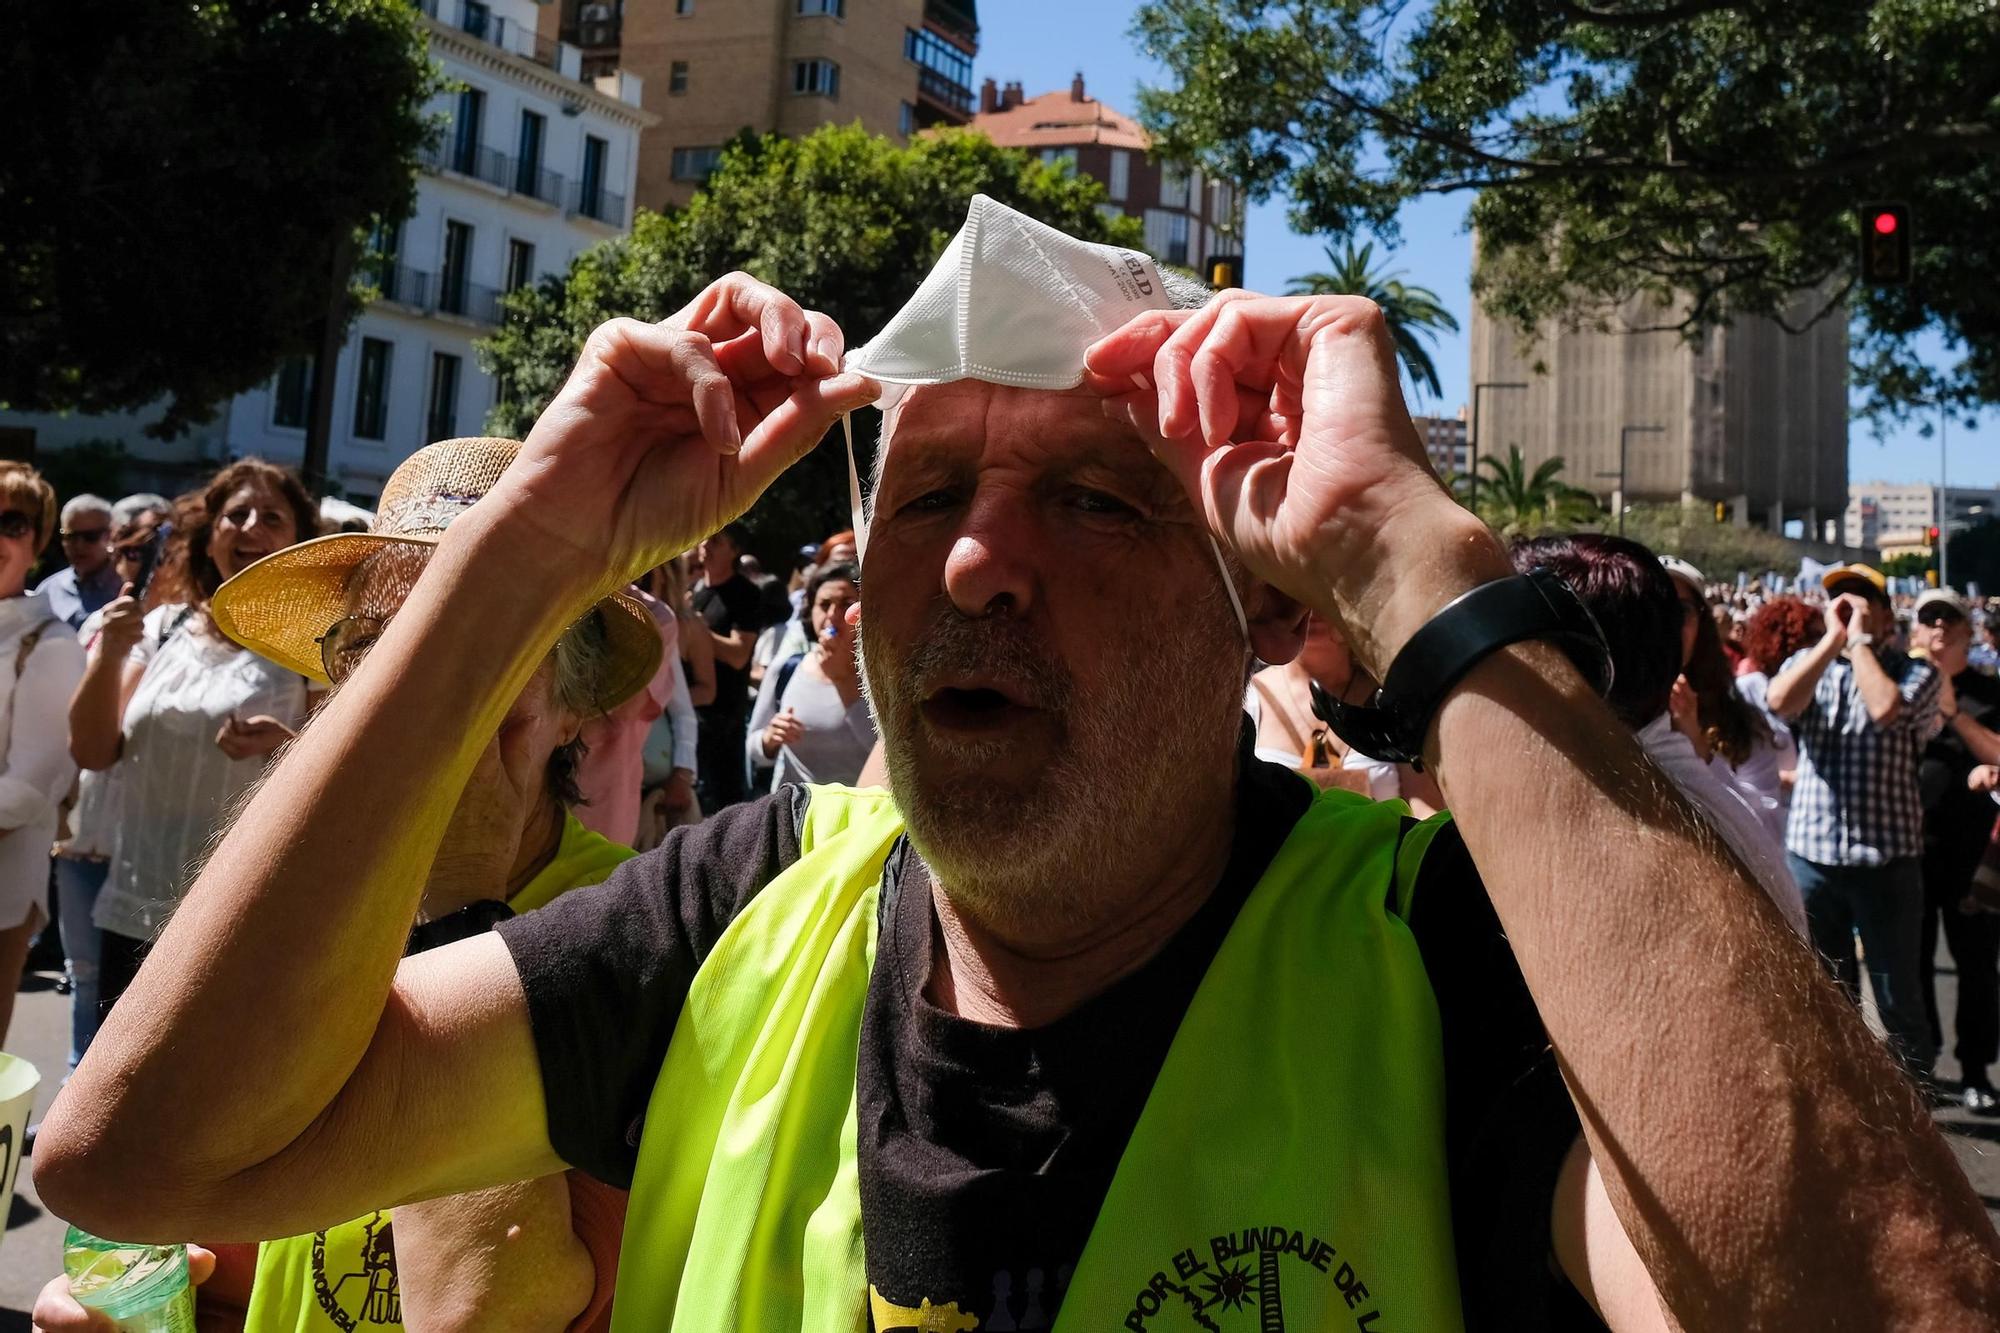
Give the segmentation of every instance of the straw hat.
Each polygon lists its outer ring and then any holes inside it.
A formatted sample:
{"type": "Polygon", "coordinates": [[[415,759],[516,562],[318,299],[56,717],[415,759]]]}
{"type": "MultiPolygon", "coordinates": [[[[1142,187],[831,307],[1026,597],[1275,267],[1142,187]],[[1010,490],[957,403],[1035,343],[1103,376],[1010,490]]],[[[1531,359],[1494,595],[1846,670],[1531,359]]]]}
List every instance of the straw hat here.
{"type": "MultiPolygon", "coordinates": [[[[352,571],[369,555],[392,546],[435,547],[447,526],[488,492],[519,453],[517,442],[490,438],[466,438],[433,443],[408,457],[388,479],[371,531],[333,534],[296,544],[257,561],[223,584],[212,600],[211,613],[218,628],[231,639],[290,670],[322,683],[328,681],[317,640],[347,615],[345,589],[352,571]]],[[[663,649],[659,628],[648,611],[633,597],[618,591],[597,602],[608,636],[612,665],[603,706],[607,712],[648,684],[660,665],[663,649]]]]}

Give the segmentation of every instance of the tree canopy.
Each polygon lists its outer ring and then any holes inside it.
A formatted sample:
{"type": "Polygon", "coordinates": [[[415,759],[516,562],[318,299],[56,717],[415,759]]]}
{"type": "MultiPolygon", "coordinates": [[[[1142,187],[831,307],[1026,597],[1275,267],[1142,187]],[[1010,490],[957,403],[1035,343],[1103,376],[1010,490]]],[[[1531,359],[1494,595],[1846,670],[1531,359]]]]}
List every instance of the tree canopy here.
{"type": "Polygon", "coordinates": [[[1419,195],[1471,189],[1480,260],[1474,283],[1487,310],[1529,329],[1555,318],[1591,321],[1642,297],[1660,306],[1662,322],[1693,335],[1739,312],[1805,319],[1855,314],[1854,369],[1871,411],[1895,418],[1922,401],[2000,402],[2000,256],[1990,242],[2000,218],[2000,23],[1983,0],[1437,0],[1421,9],[1397,0],[1151,0],[1140,9],[1134,33],[1170,73],[1169,86],[1142,91],[1139,110],[1164,156],[1198,163],[1261,199],[1285,189],[1299,230],[1341,233],[1365,227],[1393,240],[1397,207],[1419,195]],[[1898,200],[1911,207],[1915,274],[1909,286],[1869,290],[1857,284],[1859,204],[1898,200]],[[1925,367],[1914,352],[1914,333],[1939,332],[1956,358],[1942,373],[1925,367]]]}
{"type": "MultiPolygon", "coordinates": [[[[873,335],[908,298],[962,224],[971,195],[980,192],[1082,239],[1142,248],[1138,221],[1099,211],[1105,196],[1099,183],[968,130],[922,137],[906,148],[851,126],[825,128],[800,138],[742,136],[726,150],[714,174],[685,209],[666,214],[640,212],[629,235],[601,243],[576,257],[566,275],[551,276],[508,297],[505,323],[480,349],[482,362],[504,387],[487,425],[494,433],[520,437],[562,385],[592,328],[614,316],[659,320],[679,309],[716,277],[739,268],[834,318],[853,346],[873,335]]],[[[846,489],[840,451],[822,448],[793,468],[747,519],[761,546],[777,552],[846,526],[846,489]]]]}
{"type": "Polygon", "coordinates": [[[409,213],[418,153],[429,130],[421,108],[436,86],[415,9],[407,0],[232,0],[136,5],[74,0],[0,6],[0,259],[0,405],[14,410],[104,412],[169,400],[158,433],[171,435],[210,415],[216,404],[267,379],[286,357],[313,351],[315,326],[331,305],[335,240],[409,213]]]}
{"type": "Polygon", "coordinates": [[[1324,247],[1329,268],[1292,277],[1287,294],[1339,294],[1365,297],[1381,308],[1404,370],[1417,390],[1436,397],[1441,391],[1439,376],[1428,345],[1436,340],[1435,329],[1459,330],[1458,322],[1430,288],[1405,283],[1403,270],[1389,271],[1375,263],[1373,243],[1356,246],[1350,239],[1342,248],[1324,247]]]}
{"type": "Polygon", "coordinates": [[[1534,537],[1550,531],[1564,531],[1600,521],[1603,513],[1594,495],[1562,479],[1566,460],[1554,455],[1530,471],[1518,445],[1510,445],[1504,458],[1489,455],[1480,459],[1478,470],[1468,478],[1472,510],[1489,526],[1505,538],[1534,537]]]}

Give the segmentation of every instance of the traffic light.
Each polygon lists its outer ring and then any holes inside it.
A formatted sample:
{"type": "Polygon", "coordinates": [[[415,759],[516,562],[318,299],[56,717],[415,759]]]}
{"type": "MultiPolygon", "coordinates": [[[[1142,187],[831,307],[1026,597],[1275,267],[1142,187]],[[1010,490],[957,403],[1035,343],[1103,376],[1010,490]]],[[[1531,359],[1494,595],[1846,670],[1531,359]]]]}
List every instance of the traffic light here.
{"type": "Polygon", "coordinates": [[[1934,548],[1937,544],[1940,536],[1940,530],[1938,526],[1933,525],[1926,528],[1926,535],[1928,543],[1934,548]]]}
{"type": "Polygon", "coordinates": [[[1906,285],[1912,277],[1910,218],[1908,208],[1901,204],[1883,203],[1864,205],[1861,210],[1861,269],[1863,281],[1871,286],[1906,285]]]}
{"type": "Polygon", "coordinates": [[[1208,260],[1208,281],[1211,286],[1218,289],[1233,288],[1242,286],[1243,270],[1243,255],[1210,256],[1208,260]]]}
{"type": "Polygon", "coordinates": [[[1723,501],[1715,501],[1714,506],[1714,520],[1719,524],[1727,521],[1729,509],[1728,504],[1723,501]]]}

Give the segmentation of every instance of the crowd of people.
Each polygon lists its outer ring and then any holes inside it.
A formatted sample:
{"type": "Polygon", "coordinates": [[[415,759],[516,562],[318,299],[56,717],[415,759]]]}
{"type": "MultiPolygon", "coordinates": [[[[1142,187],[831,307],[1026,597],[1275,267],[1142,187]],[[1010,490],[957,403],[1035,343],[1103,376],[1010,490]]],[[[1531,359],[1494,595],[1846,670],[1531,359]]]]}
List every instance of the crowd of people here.
{"type": "MultiPolygon", "coordinates": [[[[1898,611],[1879,572],[1845,564],[1803,595],[1744,602],[1688,562],[1597,532],[1501,544],[1437,485],[1402,412],[1385,334],[1348,298],[1258,298],[1173,285],[1176,308],[1117,321],[1073,349],[1079,388],[970,375],[920,383],[890,408],[864,532],[837,531],[767,576],[723,495],[753,496],[880,385],[843,368],[839,329],[737,274],[661,325],[612,325],[529,441],[440,441],[400,465],[372,515],[329,521],[290,471],[243,459],[181,498],[57,499],[31,468],[0,464],[0,723],[6,727],[8,997],[52,883],[73,1001],[72,1076],[38,1138],[36,1180],[50,1206],[101,1233],[190,1242],[205,1304],[253,1329],[1034,1328],[1055,1322],[1143,1329],[1164,1309],[1426,1328],[1781,1327],[1788,1318],[1921,1328],[1991,1305],[1998,1242],[1924,1110],[1924,1096],[1990,1114],[2000,1015],[2000,685],[1972,657],[1986,615],[1943,588],[1898,611]],[[1959,1086],[1939,1084],[1928,959],[1939,930],[1957,965],[1959,1086]],[[1541,628],[1494,635],[1491,599],[1447,639],[1423,636],[1493,591],[1541,628]],[[1284,370],[1315,359],[1343,389],[1286,401],[1284,370]],[[1286,435],[1238,440],[1236,402],[1256,396],[1286,435]],[[1401,649],[1459,654],[1484,644],[1420,688],[1401,649]],[[1864,964],[1887,1035],[1886,1056],[1853,1011],[1864,964]],[[688,388],[707,372],[739,384],[728,419],[688,388]],[[27,590],[59,519],[66,568],[27,590]],[[1188,357],[1234,368],[1227,411],[1188,357]],[[1759,1230],[1774,1198],[1809,1238],[1759,1230]],[[1340,718],[1392,718],[1385,745],[1340,718]],[[1274,481],[1273,449],[1312,462],[1274,481]]],[[[55,1277],[35,1313],[49,1333],[100,1326],[55,1277]]],[[[1037,264],[1080,244],[1043,229],[1037,264]]]]}

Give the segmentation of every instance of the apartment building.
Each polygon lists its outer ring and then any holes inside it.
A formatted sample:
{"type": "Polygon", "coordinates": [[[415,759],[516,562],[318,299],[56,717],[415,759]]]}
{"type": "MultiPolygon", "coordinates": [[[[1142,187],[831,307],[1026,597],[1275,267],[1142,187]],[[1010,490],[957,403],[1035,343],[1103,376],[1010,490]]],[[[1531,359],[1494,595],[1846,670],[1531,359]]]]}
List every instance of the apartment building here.
{"type": "MultiPolygon", "coordinates": [[[[498,391],[492,377],[479,368],[472,344],[497,326],[502,294],[567,268],[575,254],[629,227],[640,131],[652,121],[641,108],[643,82],[616,68],[585,79],[580,48],[540,36],[536,0],[418,0],[434,57],[455,85],[430,109],[447,121],[447,132],[424,158],[414,214],[373,246],[385,257],[371,275],[381,297],[359,315],[338,360],[328,475],[350,498],[369,503],[398,462],[429,441],[479,432],[498,391]]],[[[303,359],[286,365],[268,386],[239,397],[227,411],[226,451],[294,463],[302,452],[309,401],[309,365],[303,359]]]]}
{"type": "Polygon", "coordinates": [[[803,134],[829,123],[859,122],[870,131],[904,140],[930,125],[964,124],[973,113],[972,62],[979,48],[976,0],[769,0],[756,4],[718,0],[563,0],[543,8],[542,31],[579,47],[593,69],[613,64],[644,79],[646,109],[659,119],[641,143],[636,191],[639,205],[655,209],[684,204],[713,170],[724,146],[742,131],[803,134]]]}
{"type": "Polygon", "coordinates": [[[1447,478],[1467,472],[1469,465],[1468,455],[1469,437],[1466,409],[1461,406],[1456,417],[1413,416],[1412,421],[1433,467],[1441,477],[1447,478]]]}
{"type": "Polygon", "coordinates": [[[1019,81],[1000,85],[986,78],[971,125],[1004,146],[1036,151],[1047,161],[1067,160],[1077,173],[1104,183],[1109,200],[1106,210],[1141,219],[1145,229],[1145,249],[1158,259],[1210,275],[1210,260],[1234,256],[1236,281],[1241,282],[1242,228],[1236,193],[1227,182],[1205,178],[1199,169],[1183,169],[1152,160],[1150,138],[1136,120],[1087,94],[1083,73],[1078,73],[1068,88],[1027,98],[1019,81]]]}
{"type": "Polygon", "coordinates": [[[2000,517],[2000,489],[1968,487],[1940,487],[1924,483],[1871,481],[1852,484],[1843,521],[1842,536],[1845,545],[1893,550],[1930,546],[1929,529],[1941,525],[1955,532],[2000,517]]]}

